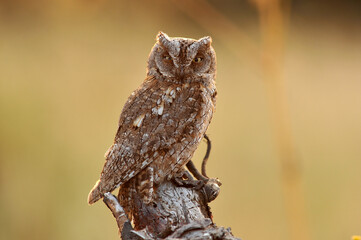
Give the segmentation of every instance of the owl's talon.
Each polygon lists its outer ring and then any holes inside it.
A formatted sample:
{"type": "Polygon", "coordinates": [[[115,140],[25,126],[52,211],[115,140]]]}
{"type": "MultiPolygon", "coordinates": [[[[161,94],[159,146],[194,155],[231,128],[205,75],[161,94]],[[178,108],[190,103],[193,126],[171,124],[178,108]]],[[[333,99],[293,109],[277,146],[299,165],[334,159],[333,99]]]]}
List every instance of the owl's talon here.
{"type": "Polygon", "coordinates": [[[186,173],[187,178],[182,177],[185,175],[180,176],[174,176],[172,180],[177,186],[182,187],[194,188],[197,190],[199,190],[205,185],[206,181],[200,180],[195,180],[191,177],[189,173],[187,175],[186,173]]]}
{"type": "Polygon", "coordinates": [[[184,186],[184,179],[179,177],[173,177],[172,180],[177,186],[182,187],[184,186]]]}
{"type": "Polygon", "coordinates": [[[197,186],[195,186],[195,188],[196,190],[200,190],[206,185],[207,181],[208,180],[198,180],[197,182],[197,186]]]}
{"type": "Polygon", "coordinates": [[[185,170],[182,175],[184,180],[189,180],[193,181],[194,179],[191,174],[187,171],[185,170]]]}
{"type": "Polygon", "coordinates": [[[179,176],[174,176],[172,180],[176,185],[180,187],[193,188],[197,191],[201,191],[202,192],[204,196],[206,201],[209,202],[213,201],[219,195],[221,183],[218,179],[195,180],[191,179],[184,179],[183,174],[179,176]]]}

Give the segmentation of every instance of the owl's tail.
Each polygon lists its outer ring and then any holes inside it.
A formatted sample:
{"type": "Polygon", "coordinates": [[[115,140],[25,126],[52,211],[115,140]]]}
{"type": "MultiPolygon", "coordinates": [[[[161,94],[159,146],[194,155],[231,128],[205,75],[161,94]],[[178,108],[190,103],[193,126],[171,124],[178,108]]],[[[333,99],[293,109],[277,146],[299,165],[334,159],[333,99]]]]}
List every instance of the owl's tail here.
{"type": "Polygon", "coordinates": [[[102,181],[98,180],[91,191],[90,192],[88,196],[88,202],[90,205],[94,203],[100,199],[101,198],[102,198],[104,193],[102,193],[101,188],[102,183],[100,182],[102,181]]]}

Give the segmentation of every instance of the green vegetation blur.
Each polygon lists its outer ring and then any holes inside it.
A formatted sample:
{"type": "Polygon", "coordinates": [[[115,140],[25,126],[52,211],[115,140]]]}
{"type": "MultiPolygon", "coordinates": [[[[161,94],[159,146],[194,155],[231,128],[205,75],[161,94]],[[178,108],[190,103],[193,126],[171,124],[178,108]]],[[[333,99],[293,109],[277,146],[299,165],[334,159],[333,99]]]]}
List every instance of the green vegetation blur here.
{"type": "MultiPolygon", "coordinates": [[[[280,1],[276,0],[176,1],[55,0],[51,1],[0,0],[0,239],[8,240],[118,239],[116,222],[110,212],[101,201],[91,206],[87,205],[87,195],[99,176],[104,162],[104,154],[113,141],[120,112],[128,96],[144,79],[147,58],[159,30],[171,36],[198,38],[208,35],[212,36],[218,60],[217,86],[218,90],[217,110],[208,132],[214,146],[208,165],[208,176],[219,178],[223,183],[219,197],[210,204],[216,225],[231,227],[234,234],[245,240],[273,239],[278,240],[319,239],[338,240],[361,234],[361,5],[359,1],[280,1]]],[[[193,157],[199,167],[206,148],[204,141],[193,157]]]]}

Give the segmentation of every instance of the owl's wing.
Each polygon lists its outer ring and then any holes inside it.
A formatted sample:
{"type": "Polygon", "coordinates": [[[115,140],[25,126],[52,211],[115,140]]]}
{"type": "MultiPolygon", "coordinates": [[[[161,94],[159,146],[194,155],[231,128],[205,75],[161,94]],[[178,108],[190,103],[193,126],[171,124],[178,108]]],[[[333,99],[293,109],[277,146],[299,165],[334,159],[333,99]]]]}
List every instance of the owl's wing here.
{"type": "Polygon", "coordinates": [[[203,136],[208,126],[213,110],[213,103],[208,97],[204,90],[199,90],[199,86],[177,85],[164,81],[158,81],[154,79],[147,79],[129,98],[122,111],[119,122],[119,128],[114,143],[106,154],[106,161],[99,180],[89,194],[88,201],[90,204],[95,202],[101,198],[106,192],[110,192],[133,177],[150,164],[155,161],[160,164],[157,165],[156,174],[164,177],[172,171],[176,172],[181,167],[190,159],[203,136]]]}
{"type": "Polygon", "coordinates": [[[89,194],[88,199],[89,205],[100,199],[106,192],[110,192],[133,177],[153,161],[155,157],[154,153],[160,145],[160,139],[159,137],[164,129],[159,129],[162,118],[158,118],[158,113],[163,110],[156,107],[158,99],[160,99],[164,93],[164,87],[155,80],[150,78],[145,80],[141,86],[131,94],[123,108],[119,121],[119,126],[114,143],[109,149],[106,155],[106,161],[99,179],[89,194]]]}

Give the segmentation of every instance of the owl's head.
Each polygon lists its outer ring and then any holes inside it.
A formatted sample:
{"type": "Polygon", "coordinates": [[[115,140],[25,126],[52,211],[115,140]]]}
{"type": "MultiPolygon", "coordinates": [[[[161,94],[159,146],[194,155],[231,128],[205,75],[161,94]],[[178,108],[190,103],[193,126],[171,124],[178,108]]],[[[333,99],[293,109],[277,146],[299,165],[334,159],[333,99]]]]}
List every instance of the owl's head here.
{"type": "Polygon", "coordinates": [[[182,83],[196,81],[203,81],[210,78],[214,78],[216,70],[216,57],[215,52],[211,45],[212,40],[211,37],[204,37],[198,40],[186,38],[170,38],[164,33],[160,32],[157,36],[157,41],[150,54],[148,62],[148,70],[147,75],[156,77],[159,80],[164,80],[182,83]]]}

